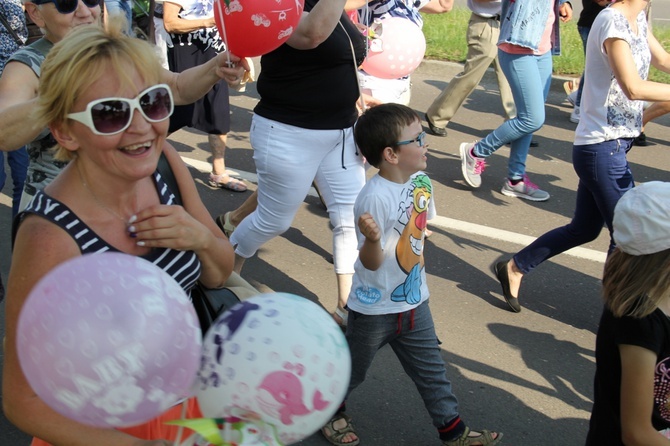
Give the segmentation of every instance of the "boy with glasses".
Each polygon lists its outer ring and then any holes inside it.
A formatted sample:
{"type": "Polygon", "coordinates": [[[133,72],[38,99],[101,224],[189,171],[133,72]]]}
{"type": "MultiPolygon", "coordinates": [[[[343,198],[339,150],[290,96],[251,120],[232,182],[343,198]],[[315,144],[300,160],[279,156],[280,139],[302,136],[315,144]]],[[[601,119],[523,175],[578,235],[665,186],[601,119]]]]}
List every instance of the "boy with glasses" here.
{"type": "MultiPolygon", "coordinates": [[[[428,303],[429,294],[426,281],[423,253],[426,223],[435,213],[431,180],[422,170],[426,168],[427,145],[419,116],[410,108],[397,104],[383,104],[367,110],[358,120],[354,132],[357,145],[370,164],[378,168],[380,172],[370,179],[360,192],[354,206],[359,252],[348,302],[349,316],[346,335],[352,358],[352,374],[347,396],[363,381],[377,351],[386,344],[390,344],[404,369],[416,385],[444,445],[496,445],[503,434],[488,431],[472,432],[459,417],[457,400],[453,393],[446,372],[428,303]]],[[[322,429],[323,435],[333,444],[357,445],[360,441],[353,429],[343,403],[337,413],[322,429]]]]}

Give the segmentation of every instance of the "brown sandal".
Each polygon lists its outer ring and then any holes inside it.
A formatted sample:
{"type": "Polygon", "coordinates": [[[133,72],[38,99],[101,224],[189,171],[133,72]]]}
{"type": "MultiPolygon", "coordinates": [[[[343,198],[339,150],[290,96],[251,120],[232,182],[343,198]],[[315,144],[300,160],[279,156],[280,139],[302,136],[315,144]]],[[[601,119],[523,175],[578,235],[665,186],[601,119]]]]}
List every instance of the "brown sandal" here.
{"type": "Polygon", "coordinates": [[[471,431],[467,426],[464,432],[459,438],[449,441],[445,440],[442,442],[443,446],[470,446],[474,445],[491,446],[498,444],[502,438],[503,434],[499,433],[491,432],[487,430],[482,430],[479,436],[469,436],[471,431]],[[497,434],[494,438],[493,434],[497,434]]]}
{"type": "Polygon", "coordinates": [[[360,441],[358,438],[351,442],[342,442],[343,438],[349,433],[356,434],[351,423],[351,418],[343,412],[339,412],[325,425],[321,428],[321,432],[326,439],[332,444],[336,446],[355,446],[359,445],[360,441]],[[346,420],[346,426],[338,430],[334,426],[335,423],[341,420],[346,420]]]}

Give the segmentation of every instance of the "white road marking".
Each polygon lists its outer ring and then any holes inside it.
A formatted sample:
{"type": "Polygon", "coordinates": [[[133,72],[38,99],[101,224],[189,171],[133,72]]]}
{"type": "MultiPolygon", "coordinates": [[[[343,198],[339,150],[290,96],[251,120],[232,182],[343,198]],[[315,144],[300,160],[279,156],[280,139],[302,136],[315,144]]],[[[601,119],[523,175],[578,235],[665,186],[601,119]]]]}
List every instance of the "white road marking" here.
{"type": "MultiPolygon", "coordinates": [[[[533,237],[508,231],[440,216],[436,216],[435,218],[430,220],[430,225],[445,230],[453,230],[470,234],[525,246],[533,242],[536,239],[533,237]]],[[[565,252],[565,254],[581,259],[604,263],[606,258],[606,253],[590,249],[577,247],[565,252]]],[[[181,157],[187,164],[203,172],[210,172],[211,168],[210,163],[197,160],[185,157],[181,157]]],[[[257,177],[254,173],[243,171],[238,171],[227,169],[227,173],[253,183],[257,184],[257,177]]],[[[318,196],[314,188],[310,188],[309,195],[316,197],[318,196]]]]}

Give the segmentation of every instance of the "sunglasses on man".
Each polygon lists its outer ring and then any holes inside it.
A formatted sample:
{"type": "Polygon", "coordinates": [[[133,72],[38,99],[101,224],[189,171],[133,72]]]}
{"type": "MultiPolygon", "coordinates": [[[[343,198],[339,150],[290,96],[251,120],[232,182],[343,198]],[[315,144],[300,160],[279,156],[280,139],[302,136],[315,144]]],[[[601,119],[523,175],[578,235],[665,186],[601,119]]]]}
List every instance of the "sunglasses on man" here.
{"type": "MultiPolygon", "coordinates": [[[[53,2],[58,12],[62,14],[68,14],[72,13],[76,10],[78,6],[79,0],[30,0],[30,2],[37,5],[41,5],[53,2]]],[[[99,6],[102,0],[81,0],[86,7],[93,8],[99,6]]]]}

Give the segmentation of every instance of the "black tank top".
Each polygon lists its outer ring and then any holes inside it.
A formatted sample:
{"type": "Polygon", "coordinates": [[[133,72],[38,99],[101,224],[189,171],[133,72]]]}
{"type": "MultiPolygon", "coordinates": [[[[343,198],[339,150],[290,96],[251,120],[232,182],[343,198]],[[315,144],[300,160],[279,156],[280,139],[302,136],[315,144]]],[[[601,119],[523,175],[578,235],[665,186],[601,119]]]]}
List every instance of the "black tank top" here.
{"type": "MultiPolygon", "coordinates": [[[[82,254],[109,252],[121,252],[101,238],[66,205],[39,190],[19,218],[19,222],[26,214],[32,214],[40,216],[57,225],[67,232],[75,241],[78,245],[82,254]]],[[[193,251],[180,251],[167,248],[154,248],[147,254],[140,257],[151,262],[173,277],[188,294],[201,274],[201,264],[196,255],[193,251]]],[[[154,181],[162,204],[174,205],[175,198],[157,171],[154,175],[154,181]]]]}

